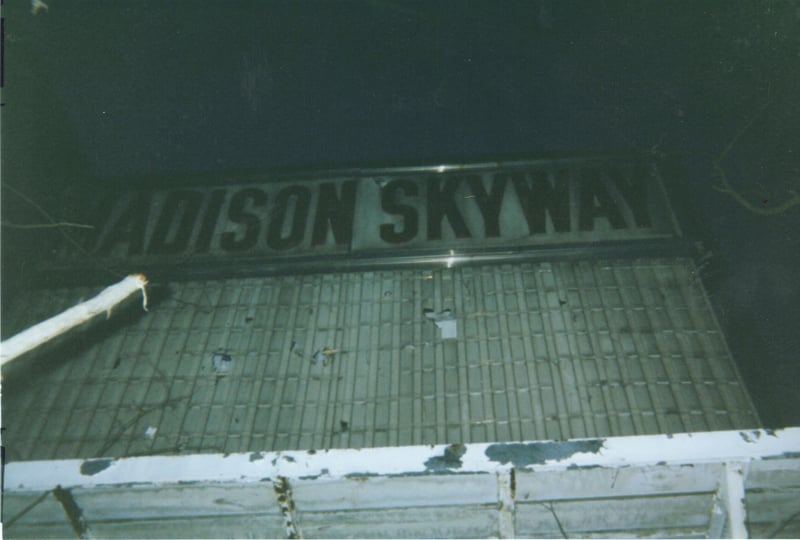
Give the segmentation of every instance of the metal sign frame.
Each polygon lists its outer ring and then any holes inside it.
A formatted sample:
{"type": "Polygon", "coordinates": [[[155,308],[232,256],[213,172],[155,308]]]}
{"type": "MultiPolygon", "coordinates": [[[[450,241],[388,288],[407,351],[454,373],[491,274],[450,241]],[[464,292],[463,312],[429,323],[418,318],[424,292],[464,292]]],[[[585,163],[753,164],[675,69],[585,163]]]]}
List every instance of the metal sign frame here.
{"type": "Polygon", "coordinates": [[[568,258],[688,254],[688,245],[678,213],[674,210],[664,176],[673,170],[659,160],[641,156],[593,156],[408,167],[357,168],[252,174],[233,174],[199,178],[190,186],[191,177],[137,183],[163,186],[139,191],[114,191],[106,194],[95,212],[94,229],[81,232],[78,251],[72,243],[60,246],[54,263],[39,273],[49,281],[89,281],[107,270],[144,272],[153,279],[191,279],[327,271],[341,271],[568,258]]]}

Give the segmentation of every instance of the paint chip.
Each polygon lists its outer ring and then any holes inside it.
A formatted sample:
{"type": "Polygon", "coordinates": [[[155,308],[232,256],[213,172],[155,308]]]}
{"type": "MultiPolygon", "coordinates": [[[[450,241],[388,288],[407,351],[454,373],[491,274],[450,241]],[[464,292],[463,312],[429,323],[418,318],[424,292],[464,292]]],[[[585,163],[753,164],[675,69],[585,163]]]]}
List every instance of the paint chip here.
{"type": "Polygon", "coordinates": [[[80,469],[80,474],[87,476],[91,476],[96,474],[106,469],[112,465],[113,460],[105,458],[106,459],[99,459],[87,460],[82,463],[80,469]]]}
{"type": "Polygon", "coordinates": [[[604,439],[592,439],[563,442],[540,442],[524,444],[518,443],[494,444],[486,448],[485,454],[491,460],[504,464],[511,463],[516,467],[525,467],[532,464],[543,464],[550,460],[559,461],[571,458],[574,454],[585,453],[598,453],[604,444],[604,439]]]}
{"type": "Polygon", "coordinates": [[[436,456],[428,459],[425,463],[426,469],[431,472],[443,471],[460,468],[462,465],[461,457],[466,453],[466,447],[461,444],[452,444],[445,448],[443,456],[436,456]]]}

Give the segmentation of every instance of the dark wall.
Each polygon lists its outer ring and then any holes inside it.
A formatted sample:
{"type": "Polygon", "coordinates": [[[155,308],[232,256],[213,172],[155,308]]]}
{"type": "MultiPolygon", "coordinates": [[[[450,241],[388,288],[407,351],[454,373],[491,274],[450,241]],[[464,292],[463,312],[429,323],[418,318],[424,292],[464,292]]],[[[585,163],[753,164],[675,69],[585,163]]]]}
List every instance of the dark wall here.
{"type": "Polygon", "coordinates": [[[47,265],[47,251],[84,233],[77,228],[17,229],[9,224],[81,223],[82,204],[102,187],[128,185],[130,175],[369,162],[455,161],[486,156],[632,149],[674,155],[684,164],[685,204],[694,210],[712,253],[706,279],[741,368],[768,425],[800,424],[800,401],[792,385],[799,375],[800,293],[795,275],[800,262],[800,204],[793,204],[800,189],[800,2],[636,1],[405,2],[386,0],[355,2],[52,2],[48,11],[33,15],[25,2],[5,4],[3,124],[3,294],[5,302],[26,264],[47,265]],[[30,197],[50,218],[17,193],[30,197]]]}

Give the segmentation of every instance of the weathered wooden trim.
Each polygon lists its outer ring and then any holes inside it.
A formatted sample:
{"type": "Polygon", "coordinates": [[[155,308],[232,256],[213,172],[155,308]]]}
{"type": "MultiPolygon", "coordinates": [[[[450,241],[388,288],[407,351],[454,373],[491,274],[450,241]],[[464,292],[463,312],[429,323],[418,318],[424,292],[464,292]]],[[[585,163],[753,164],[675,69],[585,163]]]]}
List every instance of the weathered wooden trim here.
{"type": "Polygon", "coordinates": [[[724,500],[727,516],[726,530],[729,538],[749,538],[746,523],[747,519],[746,515],[747,513],[745,505],[745,479],[747,472],[747,464],[740,462],[729,462],[725,464],[725,472],[720,490],[722,496],[724,500]]]}
{"type": "Polygon", "coordinates": [[[80,506],[77,503],[72,494],[71,490],[62,488],[60,485],[54,488],[52,493],[61,506],[66,517],[78,538],[85,540],[93,538],[92,532],[80,506]]]}
{"type": "Polygon", "coordinates": [[[563,442],[545,441],[518,443],[488,443],[348,449],[136,457],[115,459],[63,460],[18,462],[6,464],[5,488],[8,492],[49,490],[56,486],[81,487],[128,484],[157,484],[199,482],[226,482],[249,483],[282,477],[289,479],[330,478],[467,473],[495,473],[515,468],[522,472],[581,468],[740,462],[795,457],[800,446],[800,427],[780,430],[731,431],[573,440],[563,442]]]}
{"type": "Polygon", "coordinates": [[[502,471],[497,473],[498,498],[498,529],[500,538],[516,538],[515,525],[515,471],[513,468],[507,471],[502,471]]]}
{"type": "Polygon", "coordinates": [[[296,526],[294,514],[294,503],[290,484],[288,480],[282,476],[273,480],[273,485],[276,498],[283,520],[284,528],[288,539],[292,540],[301,538],[296,526]]]}

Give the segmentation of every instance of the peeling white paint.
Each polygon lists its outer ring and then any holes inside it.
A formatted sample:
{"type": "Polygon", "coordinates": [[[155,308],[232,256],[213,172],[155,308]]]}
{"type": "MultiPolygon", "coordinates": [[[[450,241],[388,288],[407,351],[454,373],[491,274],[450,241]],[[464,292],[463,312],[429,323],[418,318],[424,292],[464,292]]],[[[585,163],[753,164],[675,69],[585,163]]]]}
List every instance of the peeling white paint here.
{"type": "MultiPolygon", "coordinates": [[[[339,478],[348,476],[403,475],[470,472],[493,473],[509,470],[513,464],[489,460],[486,449],[504,445],[480,443],[464,445],[445,445],[301,451],[137,457],[114,460],[58,460],[8,463],[6,467],[5,489],[9,491],[51,490],[54,486],[94,486],[137,483],[153,484],[187,482],[226,482],[253,483],[281,477],[289,479],[316,477],[339,478]]],[[[602,445],[597,452],[580,452],[523,467],[532,470],[560,470],[577,467],[617,467],[629,465],[684,464],[712,462],[739,462],[800,453],[800,427],[774,431],[755,430],[747,432],[747,440],[737,431],[609,438],[601,439],[602,445]]],[[[567,449],[576,447],[576,441],[556,442],[522,443],[526,445],[549,444],[564,445],[567,449]]]]}

